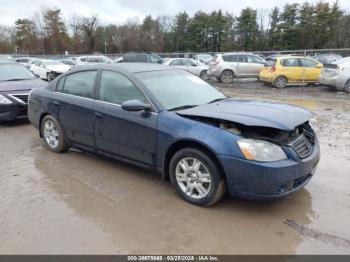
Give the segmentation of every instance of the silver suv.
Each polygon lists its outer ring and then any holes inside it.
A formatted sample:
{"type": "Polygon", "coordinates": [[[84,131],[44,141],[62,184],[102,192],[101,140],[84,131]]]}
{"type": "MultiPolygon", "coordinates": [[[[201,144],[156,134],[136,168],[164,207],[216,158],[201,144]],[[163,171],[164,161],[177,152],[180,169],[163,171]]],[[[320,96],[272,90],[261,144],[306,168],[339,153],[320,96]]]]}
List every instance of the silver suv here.
{"type": "Polygon", "coordinates": [[[215,55],[209,65],[208,76],[212,76],[217,78],[220,82],[227,83],[232,82],[234,77],[245,78],[257,78],[261,70],[263,69],[265,61],[258,56],[251,53],[227,53],[223,54],[219,54],[215,55]]]}

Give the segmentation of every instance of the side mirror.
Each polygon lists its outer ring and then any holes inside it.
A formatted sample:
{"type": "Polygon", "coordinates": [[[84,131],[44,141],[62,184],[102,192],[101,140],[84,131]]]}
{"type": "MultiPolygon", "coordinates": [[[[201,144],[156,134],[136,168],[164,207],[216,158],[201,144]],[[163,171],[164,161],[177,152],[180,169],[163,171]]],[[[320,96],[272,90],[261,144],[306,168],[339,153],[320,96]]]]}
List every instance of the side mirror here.
{"type": "Polygon", "coordinates": [[[319,64],[315,67],[318,68],[322,68],[323,66],[319,64]]]}
{"type": "Polygon", "coordinates": [[[146,104],[138,100],[129,100],[122,103],[121,108],[126,111],[136,112],[137,111],[144,111],[142,110],[149,111],[151,108],[152,107],[148,104],[146,104]]]}

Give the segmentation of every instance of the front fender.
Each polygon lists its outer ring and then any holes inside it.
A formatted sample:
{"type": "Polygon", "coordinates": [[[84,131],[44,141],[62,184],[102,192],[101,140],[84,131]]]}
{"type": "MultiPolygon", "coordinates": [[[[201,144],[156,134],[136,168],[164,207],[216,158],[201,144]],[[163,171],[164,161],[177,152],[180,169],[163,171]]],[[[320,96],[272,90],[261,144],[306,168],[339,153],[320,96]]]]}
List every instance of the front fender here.
{"type": "Polygon", "coordinates": [[[238,158],[244,158],[236,142],[241,137],[212,125],[178,115],[174,112],[163,111],[159,115],[158,125],[157,152],[157,166],[162,168],[164,158],[172,145],[180,141],[186,141],[196,143],[206,148],[217,156],[218,155],[226,155],[238,158]]]}

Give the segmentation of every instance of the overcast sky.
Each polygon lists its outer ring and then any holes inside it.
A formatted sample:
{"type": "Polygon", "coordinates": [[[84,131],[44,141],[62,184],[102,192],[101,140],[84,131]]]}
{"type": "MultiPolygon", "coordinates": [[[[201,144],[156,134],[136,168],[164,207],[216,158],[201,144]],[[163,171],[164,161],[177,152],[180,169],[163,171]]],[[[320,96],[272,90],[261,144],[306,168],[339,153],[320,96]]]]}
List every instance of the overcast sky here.
{"type": "MultiPolygon", "coordinates": [[[[12,25],[16,19],[25,17],[30,18],[34,17],[35,12],[47,8],[61,8],[65,19],[69,19],[73,14],[84,15],[98,14],[103,23],[113,23],[120,24],[124,22],[129,18],[137,18],[141,21],[145,15],[150,14],[155,17],[162,14],[173,15],[181,11],[185,11],[192,15],[194,13],[199,10],[211,12],[209,11],[220,9],[234,14],[238,14],[242,8],[249,7],[260,9],[269,9],[275,6],[283,7],[287,0],[196,0],[0,0],[0,24],[12,25]]],[[[348,12],[350,9],[350,0],[339,0],[340,6],[348,12]]],[[[306,0],[293,0],[292,2],[302,3],[306,0]]],[[[333,4],[333,0],[329,1],[333,4]]],[[[315,2],[314,0],[308,2],[315,2]]]]}

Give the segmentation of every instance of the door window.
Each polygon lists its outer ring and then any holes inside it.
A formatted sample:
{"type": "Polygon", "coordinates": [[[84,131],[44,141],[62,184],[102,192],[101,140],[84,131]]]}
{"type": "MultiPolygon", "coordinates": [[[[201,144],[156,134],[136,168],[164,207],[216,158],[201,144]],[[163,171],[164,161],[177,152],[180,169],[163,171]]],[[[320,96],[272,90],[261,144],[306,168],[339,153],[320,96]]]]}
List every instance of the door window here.
{"type": "Polygon", "coordinates": [[[145,98],[142,92],[126,77],[119,73],[114,72],[110,71],[103,71],[101,75],[100,86],[100,100],[103,101],[115,104],[120,105],[124,102],[130,100],[138,100],[145,103],[145,98]]]}
{"type": "Polygon", "coordinates": [[[287,58],[289,59],[285,59],[281,60],[281,65],[285,67],[300,67],[299,62],[300,61],[296,58],[287,58]]]}
{"type": "Polygon", "coordinates": [[[184,66],[196,66],[196,64],[189,60],[185,59],[183,59],[182,62],[184,66]]]}
{"type": "Polygon", "coordinates": [[[247,56],[248,62],[249,63],[253,63],[262,64],[262,60],[259,58],[253,55],[249,55],[247,56]]]}
{"type": "Polygon", "coordinates": [[[93,98],[93,93],[95,77],[96,77],[97,71],[84,71],[82,72],[74,73],[69,75],[64,78],[62,78],[58,84],[56,91],[72,95],[84,97],[89,98],[93,98]]]}

